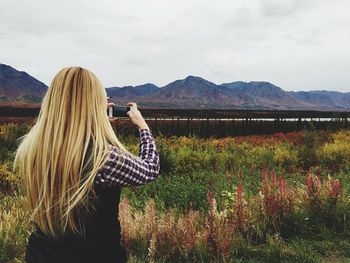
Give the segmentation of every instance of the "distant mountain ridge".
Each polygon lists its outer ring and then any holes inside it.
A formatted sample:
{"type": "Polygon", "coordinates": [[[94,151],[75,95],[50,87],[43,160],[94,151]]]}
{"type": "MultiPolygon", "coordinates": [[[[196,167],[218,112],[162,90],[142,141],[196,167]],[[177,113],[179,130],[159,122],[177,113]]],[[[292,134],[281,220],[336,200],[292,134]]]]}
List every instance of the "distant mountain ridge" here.
{"type": "Polygon", "coordinates": [[[47,90],[47,86],[43,83],[31,76],[27,73],[22,71],[18,71],[8,65],[0,64],[0,102],[29,102],[40,103],[42,98],[45,94],[47,90]]]}
{"type": "Polygon", "coordinates": [[[242,82],[244,81],[236,81],[236,82],[220,84],[232,90],[235,95],[245,100],[246,105],[253,108],[260,108],[283,109],[289,109],[299,107],[297,108],[311,109],[316,106],[297,99],[291,96],[287,92],[280,88],[268,82],[260,81],[242,82]]]}
{"type": "MultiPolygon", "coordinates": [[[[189,76],[183,79],[176,80],[162,87],[159,87],[151,83],[134,86],[114,87],[106,88],[107,93],[117,105],[121,106],[130,101],[136,101],[140,106],[156,108],[178,108],[227,109],[260,109],[283,110],[350,110],[350,92],[344,93],[333,91],[286,91],[266,81],[253,81],[249,82],[237,81],[218,85],[214,83],[197,76],[189,76]]],[[[47,86],[43,83],[24,72],[19,71],[7,65],[0,64],[0,104],[39,103],[47,90],[47,86]]]]}
{"type": "Polygon", "coordinates": [[[189,76],[186,78],[181,80],[177,80],[159,89],[155,92],[144,97],[138,99],[139,103],[146,106],[156,106],[161,103],[161,107],[172,108],[224,108],[228,107],[232,104],[232,100],[229,95],[225,93],[221,87],[200,77],[189,76]]]}
{"type": "Polygon", "coordinates": [[[109,96],[113,98],[128,99],[132,99],[132,98],[145,96],[151,94],[157,90],[159,89],[156,85],[149,83],[141,85],[135,86],[114,87],[111,87],[106,89],[109,96]]]}
{"type": "Polygon", "coordinates": [[[307,91],[309,92],[301,91],[296,92],[292,91],[287,92],[295,98],[303,101],[309,103],[317,105],[323,105],[323,107],[338,109],[343,109],[350,110],[350,92],[346,93],[345,93],[334,91],[318,90],[320,91],[307,91]]]}

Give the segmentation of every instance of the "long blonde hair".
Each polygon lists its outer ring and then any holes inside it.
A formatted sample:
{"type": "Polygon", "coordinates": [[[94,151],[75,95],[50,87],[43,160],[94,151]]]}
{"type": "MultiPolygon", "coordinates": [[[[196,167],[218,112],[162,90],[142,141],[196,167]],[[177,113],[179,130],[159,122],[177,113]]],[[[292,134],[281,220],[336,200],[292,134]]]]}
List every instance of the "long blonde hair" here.
{"type": "Polygon", "coordinates": [[[14,165],[14,170],[18,168],[18,174],[23,177],[29,205],[33,212],[32,218],[43,232],[53,237],[57,237],[68,231],[78,234],[85,234],[84,224],[86,215],[90,212],[93,207],[89,201],[91,194],[96,197],[93,187],[94,179],[99,169],[104,163],[109,143],[122,150],[129,153],[117,138],[107,116],[107,96],[106,91],[101,83],[93,73],[86,69],[79,67],[67,67],[59,71],[54,78],[46,94],[43,99],[39,115],[30,131],[21,138],[21,142],[17,150],[14,165]],[[88,164],[92,167],[84,177],[82,175],[88,164]],[[89,142],[92,142],[91,155],[87,153],[89,142]],[[83,161],[87,158],[87,162],[83,161]]]}

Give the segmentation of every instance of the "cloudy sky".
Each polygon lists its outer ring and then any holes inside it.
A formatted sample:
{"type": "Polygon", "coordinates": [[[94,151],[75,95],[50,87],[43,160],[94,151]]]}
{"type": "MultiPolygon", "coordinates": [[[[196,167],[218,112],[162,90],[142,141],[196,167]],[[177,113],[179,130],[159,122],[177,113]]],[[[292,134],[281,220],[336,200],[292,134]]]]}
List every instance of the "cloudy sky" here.
{"type": "Polygon", "coordinates": [[[48,85],[58,70],[65,66],[78,65],[88,68],[98,76],[106,87],[113,86],[135,85],[151,82],[161,87],[174,80],[184,78],[189,75],[200,76],[217,84],[239,80],[247,81],[256,80],[263,80],[271,82],[286,90],[326,90],[350,91],[350,0],[344,0],[210,0],[130,0],[126,1],[112,0],[62,0],[58,1],[36,0],[0,0],[0,63],[9,64],[17,69],[26,71],[48,85]]]}

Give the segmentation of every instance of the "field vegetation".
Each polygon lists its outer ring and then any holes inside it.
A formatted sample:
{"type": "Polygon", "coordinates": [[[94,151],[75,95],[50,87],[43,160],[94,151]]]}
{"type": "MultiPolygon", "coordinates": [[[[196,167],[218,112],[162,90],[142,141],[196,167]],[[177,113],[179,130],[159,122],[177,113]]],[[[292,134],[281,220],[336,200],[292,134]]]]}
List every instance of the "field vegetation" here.
{"type": "MultiPolygon", "coordinates": [[[[161,175],[157,180],[145,186],[124,188],[120,205],[120,219],[122,226],[122,241],[130,256],[129,262],[349,262],[350,255],[350,130],[343,129],[338,131],[308,129],[301,131],[268,135],[215,138],[207,138],[176,136],[156,136],[156,140],[161,162],[161,175]]],[[[1,127],[0,144],[0,262],[22,262],[27,238],[32,228],[20,179],[11,170],[18,139],[30,129],[30,125],[6,124],[1,127]]],[[[120,133],[116,130],[117,135],[130,151],[138,154],[138,137],[120,133]]]]}

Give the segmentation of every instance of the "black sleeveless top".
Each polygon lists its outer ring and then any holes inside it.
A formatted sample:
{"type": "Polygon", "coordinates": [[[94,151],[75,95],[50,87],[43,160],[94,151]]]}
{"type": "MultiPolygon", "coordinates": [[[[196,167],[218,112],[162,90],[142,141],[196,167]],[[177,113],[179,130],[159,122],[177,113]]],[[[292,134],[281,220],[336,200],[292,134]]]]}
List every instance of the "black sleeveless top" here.
{"type": "MultiPolygon", "coordinates": [[[[96,194],[98,198],[94,202],[95,209],[88,217],[85,225],[86,233],[85,239],[72,234],[67,234],[63,237],[59,239],[53,239],[46,235],[36,226],[28,241],[25,257],[26,263],[96,263],[122,263],[127,262],[127,252],[121,244],[120,223],[118,217],[121,188],[117,187],[111,188],[106,188],[98,184],[94,184],[96,194]]],[[[88,152],[91,150],[91,142],[90,144],[88,152]]],[[[87,169],[91,169],[89,165],[87,169]]]]}

